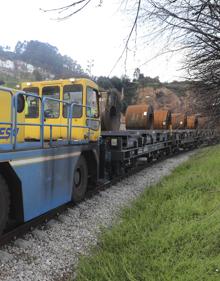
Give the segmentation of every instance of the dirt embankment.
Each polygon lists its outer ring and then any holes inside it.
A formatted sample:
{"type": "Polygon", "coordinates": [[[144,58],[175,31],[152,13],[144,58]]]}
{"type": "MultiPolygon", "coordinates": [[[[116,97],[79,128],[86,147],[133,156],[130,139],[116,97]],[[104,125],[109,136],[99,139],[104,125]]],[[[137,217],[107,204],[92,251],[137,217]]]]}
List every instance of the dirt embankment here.
{"type": "Polygon", "coordinates": [[[193,96],[193,93],[187,90],[182,94],[177,93],[165,87],[156,88],[152,87],[143,87],[138,89],[135,103],[138,104],[150,104],[153,106],[155,110],[162,109],[166,110],[170,110],[173,112],[182,112],[193,113],[195,110],[194,106],[195,104],[193,96]]]}

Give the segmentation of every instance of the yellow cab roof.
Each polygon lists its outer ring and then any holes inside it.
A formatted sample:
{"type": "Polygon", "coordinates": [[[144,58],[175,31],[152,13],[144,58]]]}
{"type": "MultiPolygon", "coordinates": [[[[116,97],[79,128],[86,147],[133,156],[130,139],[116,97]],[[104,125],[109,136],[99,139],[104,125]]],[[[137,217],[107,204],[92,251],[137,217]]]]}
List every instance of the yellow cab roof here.
{"type": "Polygon", "coordinates": [[[68,79],[48,80],[42,81],[34,81],[22,82],[21,85],[22,88],[29,87],[41,87],[45,86],[56,85],[63,86],[69,84],[83,84],[92,87],[96,89],[98,89],[98,85],[93,81],[89,79],[85,78],[70,78],[68,79]]]}

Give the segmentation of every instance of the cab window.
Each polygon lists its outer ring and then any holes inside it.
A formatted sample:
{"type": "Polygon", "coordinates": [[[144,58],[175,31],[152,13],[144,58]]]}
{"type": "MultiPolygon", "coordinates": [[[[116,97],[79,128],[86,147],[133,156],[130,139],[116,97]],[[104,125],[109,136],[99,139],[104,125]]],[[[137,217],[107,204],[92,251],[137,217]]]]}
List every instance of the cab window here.
{"type": "MultiPolygon", "coordinates": [[[[59,118],[60,114],[60,103],[57,101],[50,100],[46,100],[44,106],[44,114],[45,118],[59,118]]],[[[57,86],[47,86],[42,89],[42,96],[51,98],[60,99],[60,88],[57,86]]]]}
{"type": "MultiPolygon", "coordinates": [[[[65,85],[63,88],[63,99],[71,103],[74,103],[73,107],[72,118],[80,118],[82,115],[82,104],[83,90],[82,85],[73,84],[71,85],[65,85]]],[[[66,118],[67,118],[68,107],[70,111],[70,108],[65,104],[63,104],[63,117],[66,118]]]]}
{"type": "Polygon", "coordinates": [[[99,116],[98,93],[98,91],[93,89],[89,87],[87,87],[87,111],[87,117],[96,118],[100,117],[99,116]]]}
{"type": "MultiPolygon", "coordinates": [[[[39,99],[34,97],[28,96],[25,99],[25,117],[28,118],[38,118],[39,116],[39,99]]],[[[35,87],[31,87],[29,88],[24,88],[23,90],[28,93],[33,93],[38,95],[39,97],[39,88],[35,87]]]]}

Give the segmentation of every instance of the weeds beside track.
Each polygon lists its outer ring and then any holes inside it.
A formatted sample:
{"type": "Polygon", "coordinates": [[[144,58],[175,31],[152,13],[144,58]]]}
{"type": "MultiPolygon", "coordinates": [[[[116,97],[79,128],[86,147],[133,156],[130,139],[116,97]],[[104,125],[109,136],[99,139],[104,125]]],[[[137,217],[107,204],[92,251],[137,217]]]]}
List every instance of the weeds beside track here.
{"type": "Polygon", "coordinates": [[[204,149],[190,160],[179,167],[169,176],[163,179],[160,183],[145,191],[141,197],[133,203],[131,208],[126,208],[121,215],[121,221],[110,229],[103,232],[99,243],[92,252],[90,257],[82,257],[77,274],[77,281],[94,280],[106,281],[123,280],[137,281],[146,280],[150,281],[195,280],[215,281],[220,280],[220,145],[204,149]]]}

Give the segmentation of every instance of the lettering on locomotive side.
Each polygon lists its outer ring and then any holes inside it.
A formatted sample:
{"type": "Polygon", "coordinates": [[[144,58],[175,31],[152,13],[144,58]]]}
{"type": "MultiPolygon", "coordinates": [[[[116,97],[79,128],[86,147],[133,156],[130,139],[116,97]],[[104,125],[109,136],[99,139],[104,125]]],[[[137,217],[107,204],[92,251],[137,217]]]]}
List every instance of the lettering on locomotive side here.
{"type": "Polygon", "coordinates": [[[4,127],[0,128],[0,140],[2,139],[6,139],[6,140],[10,138],[12,133],[12,131],[13,131],[13,136],[17,135],[15,136],[17,136],[19,131],[19,128],[18,128],[15,130],[11,130],[13,129],[11,128],[7,128],[4,127]]]}

